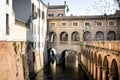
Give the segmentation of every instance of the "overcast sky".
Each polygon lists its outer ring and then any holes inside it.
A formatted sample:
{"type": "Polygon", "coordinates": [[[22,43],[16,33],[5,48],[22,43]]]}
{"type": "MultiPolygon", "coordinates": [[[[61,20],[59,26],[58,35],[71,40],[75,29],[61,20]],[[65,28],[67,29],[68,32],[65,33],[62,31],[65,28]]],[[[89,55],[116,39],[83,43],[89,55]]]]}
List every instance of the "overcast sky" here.
{"type": "Polygon", "coordinates": [[[109,14],[113,14],[114,13],[117,8],[118,10],[118,6],[116,2],[113,1],[115,0],[44,0],[42,1],[46,4],[48,4],[49,1],[50,5],[60,5],[64,4],[64,1],[66,1],[68,6],[69,6],[69,13],[68,11],[67,15],[73,14],[74,15],[100,15],[105,13],[109,14]]]}

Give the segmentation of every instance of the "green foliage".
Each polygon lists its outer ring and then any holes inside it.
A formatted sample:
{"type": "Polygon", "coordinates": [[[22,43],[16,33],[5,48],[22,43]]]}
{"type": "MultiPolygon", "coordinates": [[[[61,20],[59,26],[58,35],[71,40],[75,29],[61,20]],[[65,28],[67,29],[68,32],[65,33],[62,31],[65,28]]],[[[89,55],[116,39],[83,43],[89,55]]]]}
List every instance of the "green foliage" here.
{"type": "Polygon", "coordinates": [[[18,52],[19,45],[16,44],[16,42],[13,43],[15,53],[17,54],[18,52]]]}

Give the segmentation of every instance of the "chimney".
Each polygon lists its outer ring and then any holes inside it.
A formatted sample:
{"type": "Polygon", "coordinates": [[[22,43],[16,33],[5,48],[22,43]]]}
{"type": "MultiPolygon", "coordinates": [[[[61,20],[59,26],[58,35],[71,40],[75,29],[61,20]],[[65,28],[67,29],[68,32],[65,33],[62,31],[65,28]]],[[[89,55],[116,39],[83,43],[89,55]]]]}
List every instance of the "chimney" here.
{"type": "Polygon", "coordinates": [[[49,3],[48,1],[48,5],[49,7],[49,3]]]}
{"type": "Polygon", "coordinates": [[[66,1],[64,1],[64,5],[66,5],[66,1]]]}

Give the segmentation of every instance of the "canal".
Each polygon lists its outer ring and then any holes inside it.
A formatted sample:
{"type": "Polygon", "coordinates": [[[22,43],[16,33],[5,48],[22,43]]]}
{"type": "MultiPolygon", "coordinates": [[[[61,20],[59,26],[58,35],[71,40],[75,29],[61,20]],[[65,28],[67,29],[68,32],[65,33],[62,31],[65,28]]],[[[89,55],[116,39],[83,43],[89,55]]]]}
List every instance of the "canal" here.
{"type": "Polygon", "coordinates": [[[76,67],[72,65],[64,65],[50,66],[51,65],[47,66],[35,76],[32,80],[90,80],[85,73],[80,65],[77,67],[76,67]]]}

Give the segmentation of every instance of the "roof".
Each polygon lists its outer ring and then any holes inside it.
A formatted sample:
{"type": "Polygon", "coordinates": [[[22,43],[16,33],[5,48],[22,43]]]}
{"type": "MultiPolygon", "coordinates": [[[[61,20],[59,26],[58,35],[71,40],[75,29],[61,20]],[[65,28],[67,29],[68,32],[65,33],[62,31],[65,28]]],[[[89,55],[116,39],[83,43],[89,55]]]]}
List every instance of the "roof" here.
{"type": "Polygon", "coordinates": [[[65,5],[51,5],[47,7],[49,8],[47,9],[65,9],[65,5]]]}
{"type": "Polygon", "coordinates": [[[99,19],[97,20],[102,19],[120,19],[120,16],[114,15],[106,15],[108,16],[102,15],[93,15],[89,16],[70,16],[56,17],[48,17],[48,20],[62,20],[60,19],[65,20],[84,20],[97,19],[95,20],[99,19]]]}

